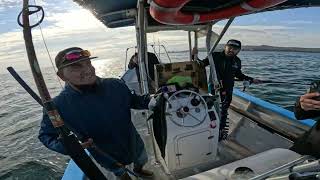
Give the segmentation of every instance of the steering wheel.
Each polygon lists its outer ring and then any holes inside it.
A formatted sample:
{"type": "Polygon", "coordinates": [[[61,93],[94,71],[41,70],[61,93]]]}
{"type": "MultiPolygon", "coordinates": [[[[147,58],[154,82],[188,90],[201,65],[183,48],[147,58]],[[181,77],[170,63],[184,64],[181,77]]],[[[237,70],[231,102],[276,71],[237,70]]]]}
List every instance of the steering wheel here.
{"type": "Polygon", "coordinates": [[[208,114],[208,108],[206,102],[203,97],[199,94],[193,91],[187,90],[180,90],[171,95],[167,101],[166,112],[167,115],[174,124],[181,127],[195,127],[201,124],[205,121],[206,117],[208,114]]]}

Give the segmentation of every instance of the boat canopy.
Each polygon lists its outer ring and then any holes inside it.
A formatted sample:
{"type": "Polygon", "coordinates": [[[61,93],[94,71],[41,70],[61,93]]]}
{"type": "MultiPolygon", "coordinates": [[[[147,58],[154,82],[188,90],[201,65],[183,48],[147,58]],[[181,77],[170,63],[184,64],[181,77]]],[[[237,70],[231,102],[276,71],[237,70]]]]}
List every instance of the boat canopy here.
{"type": "MultiPolygon", "coordinates": [[[[90,10],[95,16],[98,19],[105,25],[110,28],[115,28],[120,27],[131,26],[135,24],[135,18],[137,6],[137,0],[89,0],[73,0],[78,4],[83,7],[90,10]]],[[[192,13],[201,14],[210,12],[221,11],[230,7],[239,6],[243,3],[248,3],[251,1],[241,0],[219,0],[215,1],[209,0],[185,0],[186,3],[179,11],[183,13],[192,13]]],[[[265,9],[259,10],[255,10],[243,13],[242,15],[253,14],[267,11],[271,11],[287,9],[307,7],[313,7],[320,6],[320,0],[288,0],[279,4],[265,9]]],[[[164,25],[157,21],[152,18],[148,12],[148,24],[152,26],[157,26],[164,25]]],[[[145,7],[149,7],[148,3],[145,7]]],[[[169,1],[174,3],[174,0],[169,1]]],[[[173,9],[168,8],[169,11],[173,9]]],[[[222,20],[220,19],[213,19],[216,20],[222,20]]]]}

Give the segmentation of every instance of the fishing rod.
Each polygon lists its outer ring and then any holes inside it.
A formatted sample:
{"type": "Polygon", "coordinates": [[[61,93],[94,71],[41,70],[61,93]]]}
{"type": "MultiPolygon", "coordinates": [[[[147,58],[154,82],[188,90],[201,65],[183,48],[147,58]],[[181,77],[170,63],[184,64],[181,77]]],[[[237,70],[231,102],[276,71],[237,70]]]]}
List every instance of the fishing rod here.
{"type": "Polygon", "coordinates": [[[9,72],[20,85],[31,95],[33,99],[35,99],[42,107],[43,105],[41,98],[29,87],[26,83],[19,75],[14,69],[13,67],[7,67],[7,69],[9,72]]]}
{"type": "MultiPolygon", "coordinates": [[[[311,84],[302,83],[294,82],[286,82],[280,81],[264,80],[259,80],[261,81],[257,84],[281,84],[296,85],[302,85],[307,86],[311,84]]],[[[243,93],[246,89],[247,88],[254,82],[250,81],[243,81],[243,91],[242,89],[243,93]]],[[[237,81],[241,81],[239,80],[234,80],[237,81]]]]}
{"type": "MultiPolygon", "coordinates": [[[[301,85],[311,85],[306,83],[292,82],[277,81],[269,80],[260,80],[260,82],[258,84],[266,83],[271,84],[286,84],[301,85]]],[[[253,82],[249,80],[250,81],[246,81],[251,85],[253,82]]],[[[235,81],[241,81],[243,80],[235,79],[235,81]]]]}
{"type": "Polygon", "coordinates": [[[38,90],[42,101],[43,107],[45,108],[51,122],[57,131],[59,135],[59,139],[68,154],[77,165],[84,173],[89,179],[96,180],[107,180],[107,179],[92,160],[82,147],[74,133],[67,127],[66,127],[62,118],[58,112],[52,100],[43,77],[36,55],[34,48],[31,31],[33,27],[37,26],[43,21],[44,17],[44,11],[42,7],[34,5],[29,5],[28,0],[23,0],[23,9],[19,14],[17,19],[20,26],[23,27],[23,32],[26,49],[31,70],[38,90]],[[41,11],[42,15],[40,19],[36,24],[30,26],[29,20],[29,16],[41,11]],[[22,15],[22,22],[19,21],[22,15]],[[31,10],[29,9],[34,8],[31,10]]]}
{"type": "Polygon", "coordinates": [[[262,80],[261,83],[277,84],[285,84],[300,85],[311,85],[309,84],[304,83],[292,82],[288,82],[278,81],[266,80],[262,80]]]}
{"type": "MultiPolygon", "coordinates": [[[[14,78],[33,98],[33,99],[37,101],[39,105],[41,105],[43,108],[44,106],[42,102],[41,99],[30,87],[20,76],[14,69],[13,67],[7,67],[7,69],[9,72],[14,78]]],[[[129,169],[125,167],[125,166],[118,162],[113,158],[109,155],[103,151],[93,143],[92,144],[90,147],[94,148],[95,150],[104,156],[108,158],[110,162],[111,162],[120,168],[123,168],[125,171],[134,176],[137,178],[138,178],[138,175],[129,169]]]]}

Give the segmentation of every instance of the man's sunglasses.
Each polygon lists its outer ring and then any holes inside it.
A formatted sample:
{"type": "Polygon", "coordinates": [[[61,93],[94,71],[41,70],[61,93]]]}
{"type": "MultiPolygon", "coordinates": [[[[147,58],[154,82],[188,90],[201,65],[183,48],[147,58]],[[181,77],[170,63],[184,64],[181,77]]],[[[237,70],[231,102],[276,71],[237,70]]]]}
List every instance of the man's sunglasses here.
{"type": "Polygon", "coordinates": [[[90,57],[91,55],[91,53],[87,50],[77,50],[69,52],[64,56],[64,58],[65,60],[70,61],[74,61],[82,58],[83,57],[90,57]]]}

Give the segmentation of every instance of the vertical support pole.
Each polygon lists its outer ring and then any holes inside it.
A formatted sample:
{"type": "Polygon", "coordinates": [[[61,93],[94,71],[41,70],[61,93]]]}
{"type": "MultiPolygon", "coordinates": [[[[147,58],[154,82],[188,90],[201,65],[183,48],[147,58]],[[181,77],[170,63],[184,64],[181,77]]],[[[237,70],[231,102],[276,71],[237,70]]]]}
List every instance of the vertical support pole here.
{"type": "Polygon", "coordinates": [[[209,61],[210,69],[209,84],[208,82],[209,89],[208,87],[209,93],[211,93],[218,96],[217,100],[214,105],[216,110],[219,117],[219,123],[216,124],[220,127],[220,120],[221,116],[220,111],[220,107],[221,99],[219,91],[219,82],[218,80],[214,62],[212,54],[213,53],[210,53],[211,46],[210,48],[211,42],[212,30],[212,26],[211,24],[208,28],[206,39],[206,44],[207,54],[209,61]]]}
{"type": "Polygon", "coordinates": [[[192,44],[191,39],[191,33],[192,32],[188,31],[188,36],[189,50],[189,57],[191,62],[192,60],[192,45],[191,42],[192,44]]]}
{"type": "Polygon", "coordinates": [[[213,84],[214,86],[218,86],[219,84],[216,74],[215,66],[214,63],[213,59],[212,54],[217,46],[224,35],[226,31],[227,31],[234,19],[234,17],[229,19],[224,28],[220,34],[218,39],[217,39],[215,43],[211,48],[210,46],[211,42],[210,44],[212,33],[212,24],[208,29],[208,31],[206,39],[207,53],[210,65],[210,72],[209,83],[213,84]]]}
{"type": "MultiPolygon", "coordinates": [[[[145,20],[146,20],[146,14],[144,4],[144,0],[139,0],[138,3],[138,17],[137,30],[138,52],[139,62],[140,76],[142,88],[142,94],[146,94],[149,93],[148,88],[147,76],[146,71],[146,67],[145,63],[147,59],[147,44],[146,31],[145,31],[147,24],[145,20]]],[[[147,121],[147,127],[153,138],[154,133],[153,131],[152,122],[151,121],[147,121]]],[[[156,163],[160,162],[159,161],[157,157],[157,155],[155,147],[156,143],[152,137],[153,148],[155,156],[156,163]]]]}
{"type": "MultiPolygon", "coordinates": [[[[198,50],[198,36],[197,31],[194,31],[194,48],[198,50]]],[[[198,53],[197,53],[195,54],[194,55],[194,59],[196,59],[197,61],[198,57],[198,53]]]]}
{"type": "Polygon", "coordinates": [[[147,57],[147,50],[146,52],[147,47],[146,46],[147,42],[145,28],[146,23],[145,20],[145,13],[144,2],[143,0],[139,0],[138,5],[138,16],[137,21],[138,19],[137,28],[137,36],[138,52],[138,56],[140,75],[140,81],[141,79],[140,85],[142,90],[142,94],[149,94],[147,77],[146,68],[146,64],[145,64],[147,57]]]}

